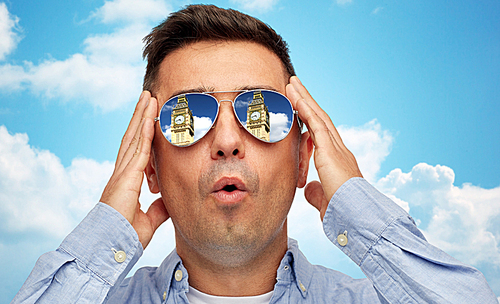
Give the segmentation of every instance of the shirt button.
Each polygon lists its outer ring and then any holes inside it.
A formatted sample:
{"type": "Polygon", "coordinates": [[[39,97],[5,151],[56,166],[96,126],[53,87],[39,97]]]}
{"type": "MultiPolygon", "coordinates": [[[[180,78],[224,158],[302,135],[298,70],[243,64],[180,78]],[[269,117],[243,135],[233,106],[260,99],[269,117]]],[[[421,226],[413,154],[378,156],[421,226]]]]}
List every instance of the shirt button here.
{"type": "Polygon", "coordinates": [[[124,262],[126,259],[126,253],[123,251],[117,251],[116,253],[115,251],[114,257],[117,262],[120,263],[124,262]]]}
{"type": "Polygon", "coordinates": [[[177,281],[181,281],[183,276],[183,274],[181,270],[177,270],[175,273],[175,280],[177,281]]]}
{"type": "Polygon", "coordinates": [[[348,241],[347,235],[347,231],[346,230],[343,234],[339,234],[337,238],[337,243],[338,241],[339,245],[343,247],[347,245],[348,241]]]}

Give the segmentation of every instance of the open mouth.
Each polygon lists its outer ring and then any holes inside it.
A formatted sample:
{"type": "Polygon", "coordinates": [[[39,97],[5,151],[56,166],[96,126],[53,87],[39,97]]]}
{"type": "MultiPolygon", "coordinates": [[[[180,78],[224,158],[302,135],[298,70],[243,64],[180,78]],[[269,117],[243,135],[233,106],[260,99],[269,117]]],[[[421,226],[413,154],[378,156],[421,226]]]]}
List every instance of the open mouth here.
{"type": "Polygon", "coordinates": [[[243,181],[238,178],[232,177],[224,177],[215,183],[212,189],[212,194],[220,204],[221,203],[225,205],[230,204],[235,204],[241,201],[248,195],[247,190],[243,181]]]}
{"type": "Polygon", "coordinates": [[[222,188],[221,190],[224,191],[228,192],[232,192],[236,190],[238,190],[238,189],[235,185],[231,184],[232,185],[227,185],[222,188]]]}
{"type": "Polygon", "coordinates": [[[239,178],[231,177],[224,177],[217,181],[212,188],[212,191],[215,192],[225,191],[226,192],[233,192],[238,190],[242,191],[246,191],[247,190],[244,183],[239,178]]]}

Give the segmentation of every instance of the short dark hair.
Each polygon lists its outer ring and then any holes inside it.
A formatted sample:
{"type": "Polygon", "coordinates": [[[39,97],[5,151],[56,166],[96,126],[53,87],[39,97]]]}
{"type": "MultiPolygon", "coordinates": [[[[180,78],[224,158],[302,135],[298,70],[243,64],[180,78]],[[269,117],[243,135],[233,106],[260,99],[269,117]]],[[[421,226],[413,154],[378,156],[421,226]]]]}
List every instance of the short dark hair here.
{"type": "Polygon", "coordinates": [[[145,44],[143,58],[147,60],[147,66],[143,86],[144,90],[151,91],[154,95],[158,88],[156,82],[160,65],[165,57],[172,52],[189,44],[204,41],[249,41],[257,43],[267,48],[279,57],[283,65],[285,72],[291,76],[296,75],[289,56],[288,44],[273,29],[261,21],[255,18],[232,9],[224,9],[211,5],[190,5],[185,8],[172,14],[165,20],[151,31],[143,40],[145,44]]]}

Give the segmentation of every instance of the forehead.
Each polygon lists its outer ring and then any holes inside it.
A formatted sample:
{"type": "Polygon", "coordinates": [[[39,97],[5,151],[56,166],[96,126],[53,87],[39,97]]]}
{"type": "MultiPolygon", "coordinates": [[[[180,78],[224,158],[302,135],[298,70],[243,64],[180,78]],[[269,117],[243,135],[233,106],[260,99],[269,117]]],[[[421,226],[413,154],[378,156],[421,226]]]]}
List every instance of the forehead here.
{"type": "Polygon", "coordinates": [[[164,101],[179,91],[193,90],[216,91],[226,91],[243,89],[247,87],[261,87],[271,88],[284,94],[285,87],[288,82],[288,77],[280,60],[275,54],[263,46],[250,42],[235,42],[205,41],[190,44],[167,55],[160,66],[159,77],[158,99],[164,101]]]}

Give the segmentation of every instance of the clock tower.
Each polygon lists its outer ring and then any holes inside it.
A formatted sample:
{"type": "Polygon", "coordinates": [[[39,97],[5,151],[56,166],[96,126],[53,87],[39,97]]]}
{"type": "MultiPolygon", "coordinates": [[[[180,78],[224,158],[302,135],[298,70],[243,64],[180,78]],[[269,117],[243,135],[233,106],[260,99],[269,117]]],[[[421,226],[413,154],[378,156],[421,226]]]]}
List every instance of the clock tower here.
{"type": "Polygon", "coordinates": [[[264,102],[264,99],[262,95],[261,91],[254,91],[253,96],[252,102],[248,105],[247,114],[247,118],[246,127],[252,134],[260,139],[267,141],[270,141],[270,131],[269,114],[268,109],[264,102]]]}
{"type": "Polygon", "coordinates": [[[194,121],[193,116],[188,104],[188,101],[185,95],[182,95],[177,98],[177,103],[172,111],[171,118],[171,143],[182,146],[191,144],[194,140],[194,121]]]}

